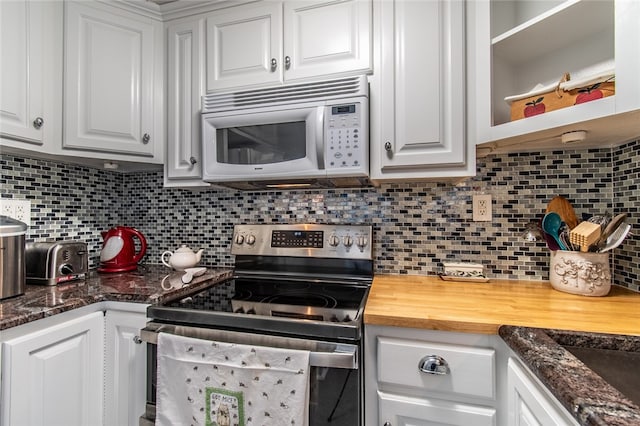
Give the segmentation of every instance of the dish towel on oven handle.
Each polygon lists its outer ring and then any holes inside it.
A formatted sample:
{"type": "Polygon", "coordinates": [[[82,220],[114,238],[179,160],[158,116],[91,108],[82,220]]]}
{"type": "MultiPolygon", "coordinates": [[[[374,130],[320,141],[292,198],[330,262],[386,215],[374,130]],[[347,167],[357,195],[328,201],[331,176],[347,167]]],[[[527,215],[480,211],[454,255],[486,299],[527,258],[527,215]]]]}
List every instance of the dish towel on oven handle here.
{"type": "Polygon", "coordinates": [[[285,425],[308,426],[309,384],[309,351],[284,349],[209,341],[163,333],[158,336],[157,355],[157,376],[156,425],[163,426],[193,425],[220,426],[285,425]]]}

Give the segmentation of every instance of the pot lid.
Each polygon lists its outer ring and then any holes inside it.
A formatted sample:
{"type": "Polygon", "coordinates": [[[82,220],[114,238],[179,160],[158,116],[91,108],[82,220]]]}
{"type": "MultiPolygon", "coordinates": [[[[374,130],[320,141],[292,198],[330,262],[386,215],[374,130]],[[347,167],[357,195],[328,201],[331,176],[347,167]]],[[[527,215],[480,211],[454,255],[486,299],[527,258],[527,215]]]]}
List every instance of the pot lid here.
{"type": "Polygon", "coordinates": [[[26,224],[20,221],[14,219],[7,216],[0,215],[0,236],[9,236],[25,234],[28,228],[26,224]]]}

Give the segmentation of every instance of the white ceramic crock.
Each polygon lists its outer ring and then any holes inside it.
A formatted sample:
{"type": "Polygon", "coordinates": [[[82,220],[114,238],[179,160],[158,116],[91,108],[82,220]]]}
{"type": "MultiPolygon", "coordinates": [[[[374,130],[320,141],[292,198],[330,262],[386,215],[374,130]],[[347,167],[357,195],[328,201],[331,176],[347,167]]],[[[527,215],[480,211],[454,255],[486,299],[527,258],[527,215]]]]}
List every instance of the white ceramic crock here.
{"type": "Polygon", "coordinates": [[[560,250],[551,252],[550,269],[550,281],[553,288],[557,290],[569,293],[588,296],[604,296],[609,293],[611,285],[611,277],[609,261],[609,253],[588,253],[573,251],[567,251],[560,250]]]}

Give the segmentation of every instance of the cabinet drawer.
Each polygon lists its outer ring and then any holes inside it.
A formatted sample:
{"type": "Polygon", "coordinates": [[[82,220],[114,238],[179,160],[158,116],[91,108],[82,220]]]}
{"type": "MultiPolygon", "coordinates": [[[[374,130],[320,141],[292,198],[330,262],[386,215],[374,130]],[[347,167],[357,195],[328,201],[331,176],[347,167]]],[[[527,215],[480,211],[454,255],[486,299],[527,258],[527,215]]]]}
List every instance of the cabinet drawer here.
{"type": "Polygon", "coordinates": [[[378,361],[378,382],[413,387],[440,393],[449,393],[488,398],[495,398],[495,351],[491,349],[478,348],[455,345],[379,337],[377,345],[378,361]],[[450,372],[441,375],[422,372],[419,368],[420,360],[433,355],[438,356],[445,360],[450,372]]]}

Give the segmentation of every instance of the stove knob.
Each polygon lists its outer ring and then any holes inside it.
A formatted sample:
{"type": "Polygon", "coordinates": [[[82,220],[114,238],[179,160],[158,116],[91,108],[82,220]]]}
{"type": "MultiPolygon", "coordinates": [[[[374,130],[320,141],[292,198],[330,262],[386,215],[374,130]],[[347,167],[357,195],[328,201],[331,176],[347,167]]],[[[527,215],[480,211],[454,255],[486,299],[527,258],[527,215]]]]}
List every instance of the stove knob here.
{"type": "Polygon", "coordinates": [[[356,243],[359,248],[362,249],[368,244],[367,239],[363,236],[359,236],[356,243]]]}
{"type": "Polygon", "coordinates": [[[251,245],[255,244],[256,238],[253,234],[249,234],[246,239],[246,243],[249,245],[251,245]]]}
{"type": "Polygon", "coordinates": [[[243,235],[239,234],[237,234],[235,239],[235,243],[239,245],[243,244],[245,239],[243,235]]]}
{"type": "Polygon", "coordinates": [[[350,236],[345,236],[343,240],[343,243],[345,247],[351,247],[353,244],[353,238],[350,236]]]}
{"type": "Polygon", "coordinates": [[[339,239],[336,235],[331,235],[329,238],[329,244],[331,247],[335,247],[339,245],[340,240],[339,239]]]}
{"type": "Polygon", "coordinates": [[[247,313],[245,314],[254,315],[256,314],[256,311],[252,308],[251,308],[245,312],[247,313]]]}

